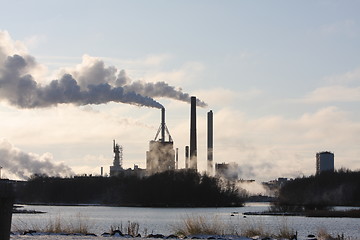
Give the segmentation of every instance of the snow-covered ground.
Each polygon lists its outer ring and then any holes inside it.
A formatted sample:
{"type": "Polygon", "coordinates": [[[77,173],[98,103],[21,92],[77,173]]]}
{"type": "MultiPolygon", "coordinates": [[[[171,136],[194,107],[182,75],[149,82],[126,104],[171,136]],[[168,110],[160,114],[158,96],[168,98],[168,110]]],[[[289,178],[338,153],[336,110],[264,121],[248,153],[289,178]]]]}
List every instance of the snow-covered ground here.
{"type": "MultiPolygon", "coordinates": [[[[44,235],[38,234],[40,235],[13,235],[9,238],[12,240],[105,240],[118,239],[122,239],[127,240],[125,239],[144,240],[159,240],[159,238],[135,238],[117,237],[113,237],[91,236],[75,236],[53,235],[44,235]]],[[[198,236],[195,238],[204,239],[217,239],[226,240],[224,239],[233,240],[252,240],[252,239],[244,237],[236,236],[198,236]]],[[[192,237],[187,238],[192,240],[192,237]]]]}
{"type": "Polygon", "coordinates": [[[9,238],[12,240],[89,240],[106,239],[102,237],[86,236],[70,236],[52,235],[42,235],[30,236],[18,235],[14,235],[9,238]]]}

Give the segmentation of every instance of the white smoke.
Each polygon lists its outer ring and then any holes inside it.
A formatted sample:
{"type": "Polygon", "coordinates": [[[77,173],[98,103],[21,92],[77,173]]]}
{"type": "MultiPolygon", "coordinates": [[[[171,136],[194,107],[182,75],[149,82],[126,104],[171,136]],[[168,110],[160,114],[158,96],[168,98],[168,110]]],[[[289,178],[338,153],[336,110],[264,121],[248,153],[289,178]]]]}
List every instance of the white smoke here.
{"type": "MultiPolygon", "coordinates": [[[[126,91],[132,91],[146,96],[155,98],[158,97],[164,97],[178,100],[190,103],[191,99],[191,96],[187,93],[183,93],[180,88],[178,90],[164,82],[148,83],[147,83],[140,81],[135,81],[130,84],[126,85],[123,86],[126,91]]],[[[198,99],[197,100],[197,106],[202,107],[206,107],[207,105],[206,103],[198,99]]]]}
{"type": "Polygon", "coordinates": [[[107,83],[103,83],[95,85],[88,85],[86,89],[82,90],[76,80],[69,74],[65,74],[58,80],[53,80],[47,85],[43,86],[37,83],[27,71],[37,64],[34,58],[30,56],[13,55],[6,58],[0,70],[0,99],[6,100],[11,104],[21,108],[49,107],[64,103],[70,103],[78,105],[97,104],[112,102],[118,102],[150,107],[161,108],[162,105],[149,97],[138,94],[134,92],[126,91],[121,87],[114,87],[107,83]]]}
{"type": "Polygon", "coordinates": [[[269,191],[266,189],[262,183],[259,183],[255,181],[242,181],[244,182],[240,182],[236,185],[239,187],[246,190],[251,196],[256,195],[261,195],[266,196],[270,195],[269,191]]]}
{"type": "Polygon", "coordinates": [[[0,143],[0,167],[22,179],[27,179],[34,174],[45,174],[49,176],[60,176],[62,177],[74,175],[74,174],[70,167],[67,166],[62,163],[58,164],[53,163],[52,155],[48,153],[41,155],[36,154],[32,153],[27,153],[22,151],[3,139],[0,143]]]}
{"type": "MultiPolygon", "coordinates": [[[[119,70],[112,66],[107,67],[101,59],[85,55],[83,57],[82,63],[78,65],[73,69],[64,69],[60,72],[63,74],[70,73],[74,78],[78,80],[80,88],[86,90],[88,85],[109,84],[118,88],[123,88],[125,93],[133,92],[147,97],[154,98],[164,97],[190,103],[192,97],[187,93],[182,92],[182,89],[177,89],[173,86],[171,86],[164,82],[155,82],[155,83],[140,81],[134,81],[127,75],[125,70],[119,70]]],[[[207,107],[206,103],[198,99],[196,104],[200,107],[207,107]]]]}
{"type": "MultiPolygon", "coordinates": [[[[147,83],[139,81],[131,82],[131,80],[126,74],[124,70],[119,71],[114,67],[106,67],[103,61],[99,59],[90,57],[86,55],[83,58],[83,62],[71,70],[62,70],[61,76],[47,84],[40,84],[34,77],[33,72],[40,67],[33,56],[28,55],[24,50],[17,51],[17,46],[12,41],[8,33],[0,31],[0,100],[5,100],[15,106],[22,108],[26,108],[47,107],[70,103],[77,105],[98,104],[113,102],[118,102],[142,106],[160,108],[163,106],[152,98],[161,97],[170,98],[186,102],[190,102],[190,97],[188,93],[183,93],[181,89],[176,89],[164,82],[152,83],[147,83]]],[[[207,105],[198,99],[198,105],[203,107],[207,105]]]]}

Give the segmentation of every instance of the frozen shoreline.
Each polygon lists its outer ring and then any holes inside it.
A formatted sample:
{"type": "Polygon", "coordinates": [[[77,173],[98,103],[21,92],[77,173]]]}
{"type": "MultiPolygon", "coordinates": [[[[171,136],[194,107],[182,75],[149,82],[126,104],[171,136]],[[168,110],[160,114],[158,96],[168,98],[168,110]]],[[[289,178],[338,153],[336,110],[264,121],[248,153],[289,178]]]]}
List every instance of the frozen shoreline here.
{"type": "MultiPolygon", "coordinates": [[[[250,240],[254,239],[241,236],[227,235],[199,235],[189,236],[184,238],[180,238],[173,235],[169,236],[165,236],[155,235],[152,237],[142,237],[122,236],[118,235],[112,236],[107,236],[85,235],[69,235],[55,234],[38,233],[30,234],[23,235],[15,234],[10,236],[10,239],[17,240],[29,239],[28,240],[34,239],[49,240],[88,240],[93,239],[91,240],[102,239],[125,239],[148,240],[175,239],[173,240],[180,239],[210,239],[217,240],[215,239],[222,240],[250,240]]],[[[268,238],[266,239],[270,240],[273,238],[268,238]]]]}

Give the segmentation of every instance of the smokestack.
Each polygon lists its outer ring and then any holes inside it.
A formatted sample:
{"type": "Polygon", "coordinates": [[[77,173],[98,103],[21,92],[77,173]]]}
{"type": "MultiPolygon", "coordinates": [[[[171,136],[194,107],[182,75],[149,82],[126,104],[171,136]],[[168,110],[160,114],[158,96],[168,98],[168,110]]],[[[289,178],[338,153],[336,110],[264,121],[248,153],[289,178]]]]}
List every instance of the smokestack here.
{"type": "Polygon", "coordinates": [[[103,167],[101,167],[101,176],[103,176],[103,167]]]}
{"type": "Polygon", "coordinates": [[[189,167],[189,146],[185,146],[185,168],[188,169],[189,167]]]}
{"type": "Polygon", "coordinates": [[[213,114],[212,110],[210,110],[207,115],[207,132],[208,136],[207,143],[208,144],[207,149],[208,154],[207,159],[207,169],[209,174],[213,174],[213,114]]]}
{"type": "Polygon", "coordinates": [[[161,121],[161,141],[164,142],[165,142],[165,108],[164,107],[162,108],[161,109],[162,116],[161,121]]]}
{"type": "Polygon", "coordinates": [[[197,142],[196,123],[196,98],[197,97],[193,96],[191,98],[191,107],[190,126],[190,166],[188,166],[192,169],[197,169],[197,142]]]}
{"type": "Polygon", "coordinates": [[[176,152],[175,161],[175,169],[178,169],[178,148],[176,148],[176,152]]]}

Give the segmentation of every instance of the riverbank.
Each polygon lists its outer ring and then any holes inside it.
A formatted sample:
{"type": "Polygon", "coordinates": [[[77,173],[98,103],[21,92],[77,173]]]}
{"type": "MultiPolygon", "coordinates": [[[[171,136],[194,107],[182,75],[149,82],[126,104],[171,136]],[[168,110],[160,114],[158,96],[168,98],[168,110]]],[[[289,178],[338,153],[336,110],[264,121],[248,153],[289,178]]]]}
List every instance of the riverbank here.
{"type": "Polygon", "coordinates": [[[190,217],[185,219],[177,226],[173,226],[172,230],[175,234],[167,235],[150,233],[143,236],[139,233],[139,223],[128,221],[127,225],[110,226],[110,231],[98,235],[93,233],[89,232],[89,223],[80,218],[76,223],[77,225],[70,224],[63,219],[50,220],[49,222],[45,223],[46,227],[38,230],[33,230],[17,231],[11,234],[11,239],[18,240],[24,239],[63,240],[110,239],[117,238],[128,239],[149,240],[158,239],[156,240],[175,239],[201,239],[224,240],[279,240],[277,239],[292,240],[355,240],[358,238],[345,237],[344,234],[332,235],[323,229],[319,229],[315,234],[307,234],[306,237],[298,237],[298,232],[290,227],[286,223],[280,226],[276,229],[265,229],[263,225],[259,224],[255,225],[248,225],[242,228],[236,227],[230,227],[226,224],[215,219],[209,219],[202,217],[190,217]]]}
{"type": "Polygon", "coordinates": [[[350,210],[341,210],[343,211],[335,210],[315,210],[311,211],[291,212],[281,212],[273,211],[253,212],[246,212],[242,213],[245,215],[270,216],[301,216],[308,217],[329,218],[360,218],[360,209],[352,209],[350,210]]]}
{"type": "MultiPolygon", "coordinates": [[[[345,240],[357,240],[357,238],[348,238],[344,235],[332,236],[325,233],[321,233],[316,235],[310,234],[304,238],[298,238],[296,235],[291,238],[279,238],[263,237],[259,236],[249,237],[233,235],[199,235],[189,236],[185,238],[179,238],[175,237],[165,238],[155,236],[153,237],[136,237],[131,239],[142,240],[152,240],[171,239],[175,240],[178,239],[182,239],[217,240],[276,240],[280,239],[287,240],[345,240]]],[[[104,236],[82,235],[70,235],[52,234],[48,234],[38,233],[40,234],[28,235],[11,235],[9,239],[16,240],[69,240],[90,240],[113,239],[129,239],[129,237],[117,236],[104,236]]]]}
{"type": "Polygon", "coordinates": [[[24,209],[24,206],[16,205],[14,205],[13,208],[12,213],[15,214],[43,214],[47,212],[32,210],[24,209]]]}
{"type": "MultiPolygon", "coordinates": [[[[124,238],[122,237],[114,237],[92,236],[75,236],[53,235],[38,235],[30,236],[12,235],[10,239],[15,240],[30,240],[34,239],[39,240],[98,240],[103,239],[124,238]]],[[[188,239],[203,239],[222,240],[252,240],[254,239],[250,238],[239,236],[194,236],[188,239]]],[[[140,240],[159,240],[159,238],[144,238],[139,237],[133,239],[140,240]]],[[[269,238],[268,238],[267,240],[273,240],[269,238]]],[[[180,239],[178,238],[171,238],[174,239],[180,239]]]]}

